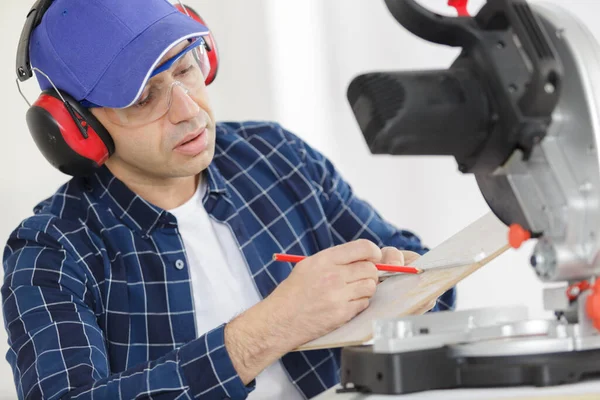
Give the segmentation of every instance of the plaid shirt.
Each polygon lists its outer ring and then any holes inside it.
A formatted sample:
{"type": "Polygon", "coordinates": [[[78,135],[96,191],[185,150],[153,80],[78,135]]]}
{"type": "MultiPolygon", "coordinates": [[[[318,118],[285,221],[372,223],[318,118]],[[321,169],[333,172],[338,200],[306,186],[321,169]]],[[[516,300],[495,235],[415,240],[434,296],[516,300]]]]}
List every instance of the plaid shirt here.
{"type": "MultiPolygon", "coordinates": [[[[137,196],[103,167],[92,177],[71,179],[50,198],[38,205],[33,216],[25,220],[10,236],[4,254],[5,277],[2,292],[5,323],[9,336],[7,359],[12,367],[19,398],[131,399],[136,398],[169,399],[243,399],[252,391],[254,383],[245,386],[237,375],[224,345],[224,325],[207,332],[196,332],[190,279],[184,246],[174,216],[137,196]]],[[[426,250],[415,235],[389,225],[366,203],[358,199],[326,158],[278,125],[265,123],[218,124],[215,158],[205,173],[210,187],[202,201],[211,217],[230,225],[258,290],[263,297],[268,296],[289,274],[293,265],[273,264],[272,254],[282,252],[309,255],[338,244],[360,238],[370,239],[380,246],[393,246],[422,253],[426,250]]],[[[339,382],[339,349],[289,353],[281,360],[291,380],[308,399],[339,382]]],[[[436,310],[452,308],[455,296],[453,289],[438,299],[436,310]]]]}

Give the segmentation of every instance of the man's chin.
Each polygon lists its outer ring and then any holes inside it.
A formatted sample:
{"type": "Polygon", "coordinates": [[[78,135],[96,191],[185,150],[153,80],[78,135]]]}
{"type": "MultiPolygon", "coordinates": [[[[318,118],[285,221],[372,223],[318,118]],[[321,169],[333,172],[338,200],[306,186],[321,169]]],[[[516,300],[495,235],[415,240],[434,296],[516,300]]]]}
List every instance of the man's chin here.
{"type": "Polygon", "coordinates": [[[202,172],[208,168],[214,157],[214,145],[211,145],[206,149],[199,154],[195,156],[190,158],[173,169],[177,170],[177,174],[179,177],[194,176],[202,172]]]}

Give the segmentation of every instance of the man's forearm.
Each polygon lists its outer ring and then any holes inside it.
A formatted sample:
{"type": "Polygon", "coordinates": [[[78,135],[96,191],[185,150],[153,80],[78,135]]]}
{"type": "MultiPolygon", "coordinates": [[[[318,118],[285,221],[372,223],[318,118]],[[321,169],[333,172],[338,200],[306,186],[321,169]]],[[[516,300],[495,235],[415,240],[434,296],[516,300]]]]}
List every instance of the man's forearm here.
{"type": "Polygon", "coordinates": [[[267,298],[228,323],[225,328],[225,344],[233,364],[242,382],[246,385],[256,378],[264,369],[300,344],[296,342],[289,331],[287,322],[275,312],[276,304],[272,298],[267,298]]]}
{"type": "Polygon", "coordinates": [[[201,399],[224,398],[239,399],[246,398],[249,389],[238,379],[233,379],[237,373],[231,366],[228,353],[223,345],[224,327],[220,326],[179,348],[174,350],[155,360],[140,364],[127,370],[93,381],[87,374],[87,382],[83,381],[84,373],[76,374],[78,368],[73,368],[69,376],[72,382],[83,383],[66,394],[67,387],[61,388],[59,380],[55,385],[51,383],[44,386],[44,396],[51,389],[56,389],[52,394],[63,399],[118,399],[131,399],[140,397],[173,398],[185,396],[201,399]],[[215,386],[215,381],[220,383],[215,386]]]}

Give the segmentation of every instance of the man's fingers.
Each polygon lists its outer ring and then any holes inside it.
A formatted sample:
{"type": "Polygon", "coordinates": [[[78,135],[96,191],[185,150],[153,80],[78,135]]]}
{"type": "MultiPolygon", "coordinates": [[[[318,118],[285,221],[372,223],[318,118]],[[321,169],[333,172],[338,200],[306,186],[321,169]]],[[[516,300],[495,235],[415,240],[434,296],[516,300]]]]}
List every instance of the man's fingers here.
{"type": "Polygon", "coordinates": [[[420,257],[420,256],[417,252],[399,250],[393,247],[385,247],[381,250],[382,254],[382,263],[401,266],[405,265],[409,265],[420,257]]]}
{"type": "Polygon", "coordinates": [[[350,302],[351,312],[350,310],[351,314],[350,319],[366,309],[369,305],[370,303],[370,299],[368,298],[359,298],[361,299],[354,300],[350,302]]]}
{"type": "Polygon", "coordinates": [[[401,266],[405,265],[405,258],[403,252],[393,247],[385,247],[381,250],[382,252],[382,256],[381,263],[401,266]]]}
{"type": "Polygon", "coordinates": [[[380,249],[372,242],[364,239],[360,239],[355,241],[336,246],[323,251],[319,254],[324,257],[329,257],[330,261],[336,264],[349,264],[358,261],[365,261],[380,262],[382,254],[380,249]]]}
{"type": "Polygon", "coordinates": [[[409,265],[421,257],[422,256],[418,253],[411,251],[403,251],[405,265],[409,265]]]}
{"type": "Polygon", "coordinates": [[[367,261],[359,261],[346,266],[342,266],[346,283],[350,283],[365,279],[373,279],[376,283],[379,279],[379,272],[376,267],[374,263],[367,261]]]}
{"type": "Polygon", "coordinates": [[[377,285],[376,281],[372,279],[365,279],[348,284],[348,300],[355,300],[363,298],[370,298],[375,294],[377,285]]]}

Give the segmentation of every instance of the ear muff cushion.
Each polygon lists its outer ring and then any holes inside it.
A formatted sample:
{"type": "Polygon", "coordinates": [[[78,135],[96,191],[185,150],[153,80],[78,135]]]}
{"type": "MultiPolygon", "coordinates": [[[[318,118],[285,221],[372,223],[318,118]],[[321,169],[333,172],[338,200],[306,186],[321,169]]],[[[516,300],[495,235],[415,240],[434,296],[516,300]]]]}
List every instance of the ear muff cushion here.
{"type": "Polygon", "coordinates": [[[84,118],[85,123],[88,127],[87,132],[89,138],[84,138],[61,99],[53,90],[52,90],[43,92],[35,103],[27,112],[26,118],[29,129],[36,144],[47,160],[56,168],[62,172],[74,176],[84,176],[92,173],[107,160],[114,151],[114,143],[106,130],[89,111],[79,105],[71,98],[63,93],[65,100],[69,102],[80,116],[84,118]]]}
{"type": "MultiPolygon", "coordinates": [[[[217,46],[216,42],[212,33],[208,34],[210,35],[204,37],[204,38],[209,48],[208,50],[207,48],[209,61],[211,66],[211,70],[209,74],[205,80],[206,85],[208,85],[214,81],[216,77],[218,71],[219,63],[219,55],[217,46]]],[[[185,5],[187,11],[193,19],[207,27],[208,26],[196,11],[189,6],[185,5]]],[[[180,6],[182,5],[177,4],[176,7],[179,11],[185,13],[185,10],[180,6]]]]}

